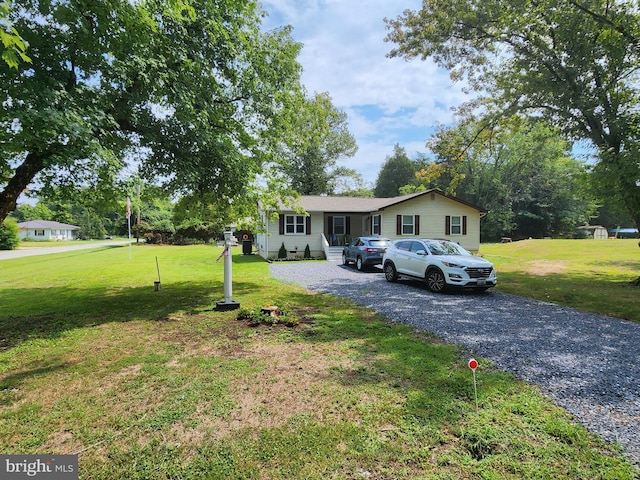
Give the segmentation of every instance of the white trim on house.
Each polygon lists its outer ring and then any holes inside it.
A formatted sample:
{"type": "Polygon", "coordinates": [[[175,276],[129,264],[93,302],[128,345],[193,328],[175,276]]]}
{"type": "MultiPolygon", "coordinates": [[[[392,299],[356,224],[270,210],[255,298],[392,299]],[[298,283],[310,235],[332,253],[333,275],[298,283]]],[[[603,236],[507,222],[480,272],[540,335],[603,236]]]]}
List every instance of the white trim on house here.
{"type": "Polygon", "coordinates": [[[260,215],[267,232],[256,235],[257,252],[264,258],[275,258],[283,243],[288,253],[302,255],[308,244],[313,257],[321,257],[326,251],[325,241],[333,246],[340,247],[355,237],[376,234],[392,239],[414,236],[425,238],[443,238],[455,241],[470,251],[478,251],[480,243],[480,219],[487,212],[481,208],[438,190],[438,189],[390,198],[337,197],[319,196],[300,196],[295,205],[306,211],[304,227],[298,226],[294,235],[287,230],[287,216],[301,216],[290,207],[282,206],[277,219],[272,221],[266,211],[260,215]]]}

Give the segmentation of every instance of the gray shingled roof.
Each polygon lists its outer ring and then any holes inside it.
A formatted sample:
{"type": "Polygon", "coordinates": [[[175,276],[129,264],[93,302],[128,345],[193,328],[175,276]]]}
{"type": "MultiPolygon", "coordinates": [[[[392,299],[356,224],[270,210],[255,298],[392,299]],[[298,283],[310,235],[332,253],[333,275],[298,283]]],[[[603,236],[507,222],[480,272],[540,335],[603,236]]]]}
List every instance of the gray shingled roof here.
{"type": "Polygon", "coordinates": [[[17,224],[19,228],[28,229],[47,229],[70,230],[77,230],[81,227],[76,226],[53,221],[37,220],[30,220],[32,221],[22,222],[17,224]]]}
{"type": "MultiPolygon", "coordinates": [[[[395,205],[426,194],[435,193],[465,204],[482,212],[486,212],[484,209],[453,196],[447,195],[437,188],[425,191],[391,198],[338,197],[340,196],[301,196],[293,204],[301,207],[308,212],[330,212],[353,213],[367,213],[382,210],[390,206],[395,205]]],[[[289,210],[290,208],[282,206],[282,210],[289,210]]]]}

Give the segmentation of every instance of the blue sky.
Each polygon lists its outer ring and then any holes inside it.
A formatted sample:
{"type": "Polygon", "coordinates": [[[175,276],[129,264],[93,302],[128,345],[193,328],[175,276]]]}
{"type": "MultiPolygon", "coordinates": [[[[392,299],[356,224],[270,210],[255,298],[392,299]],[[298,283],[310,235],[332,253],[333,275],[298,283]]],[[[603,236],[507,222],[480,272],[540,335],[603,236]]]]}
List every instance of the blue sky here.
{"type": "Polygon", "coordinates": [[[447,72],[436,67],[431,61],[391,59],[385,56],[395,45],[383,41],[387,33],[383,18],[397,18],[405,9],[417,10],[422,0],[262,0],[262,5],[269,15],[263,22],[267,29],[288,25],[293,27],[293,38],[305,45],[298,59],[304,69],[302,80],[309,94],[316,92],[328,92],[335,106],[348,115],[349,129],[356,139],[359,149],[355,156],[339,163],[358,171],[369,184],[373,184],[386,157],[392,155],[395,143],[405,148],[411,158],[419,152],[428,153],[425,144],[437,123],[447,124],[453,121],[452,109],[470,98],[463,94],[461,85],[452,83],[447,72]]]}

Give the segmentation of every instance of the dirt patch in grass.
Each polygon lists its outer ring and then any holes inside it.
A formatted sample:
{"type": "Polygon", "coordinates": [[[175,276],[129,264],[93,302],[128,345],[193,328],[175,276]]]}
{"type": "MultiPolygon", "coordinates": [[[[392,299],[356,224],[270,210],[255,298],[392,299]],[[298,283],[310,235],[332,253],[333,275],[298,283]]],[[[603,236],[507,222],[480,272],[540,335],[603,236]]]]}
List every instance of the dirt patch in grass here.
{"type": "Polygon", "coordinates": [[[218,353],[226,356],[253,360],[263,368],[251,377],[236,380],[227,388],[235,406],[227,417],[202,417],[202,424],[187,434],[181,426],[176,426],[175,437],[196,442],[206,435],[220,440],[241,430],[249,429],[254,430],[278,428],[286,424],[292,418],[308,415],[318,419],[327,414],[327,399],[334,394],[333,389],[337,387],[326,382],[330,368],[351,368],[353,361],[345,357],[338,359],[338,349],[333,356],[334,346],[287,343],[268,343],[256,342],[237,349],[218,353]]]}
{"type": "MultiPolygon", "coordinates": [[[[330,379],[332,369],[349,371],[355,368],[357,360],[345,354],[340,342],[318,344],[314,343],[286,341],[286,335],[303,335],[314,323],[307,316],[301,316],[301,323],[293,328],[282,325],[251,327],[244,321],[228,320],[208,325],[206,334],[184,331],[178,334],[175,322],[181,322],[180,318],[174,318],[170,337],[161,332],[160,339],[180,345],[183,349],[179,356],[166,363],[167,367],[179,368],[189,358],[219,357],[226,362],[235,360],[248,360],[257,367],[252,372],[233,379],[226,389],[233,406],[228,415],[216,416],[205,411],[199,411],[186,422],[176,422],[164,435],[163,440],[171,444],[198,445],[206,438],[223,439],[245,429],[257,431],[281,427],[293,418],[307,415],[319,419],[336,414],[336,409],[327,408],[328,398],[335,397],[336,389],[341,387],[330,379]]],[[[191,315],[182,320],[194,325],[207,323],[208,315],[191,315]]]]}
{"type": "Polygon", "coordinates": [[[557,260],[553,261],[549,260],[537,260],[535,261],[531,261],[526,263],[526,270],[528,274],[538,276],[546,276],[552,274],[560,274],[566,272],[568,269],[568,261],[561,261],[557,260]]]}

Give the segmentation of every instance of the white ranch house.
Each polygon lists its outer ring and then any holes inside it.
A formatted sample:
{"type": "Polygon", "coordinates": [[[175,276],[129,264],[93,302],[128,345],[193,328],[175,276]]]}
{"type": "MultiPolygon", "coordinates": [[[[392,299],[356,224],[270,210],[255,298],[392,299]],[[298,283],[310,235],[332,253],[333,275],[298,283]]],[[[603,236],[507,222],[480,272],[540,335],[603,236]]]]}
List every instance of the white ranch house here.
{"type": "Polygon", "coordinates": [[[293,208],[282,207],[275,221],[266,212],[262,212],[262,221],[268,232],[256,235],[257,252],[264,258],[275,258],[283,242],[289,255],[302,256],[307,244],[313,257],[334,258],[352,238],[367,235],[380,235],[394,240],[406,237],[439,238],[451,240],[476,253],[480,245],[480,219],[487,212],[483,209],[437,189],[390,198],[373,198],[314,196],[300,196],[295,205],[302,208],[306,213],[297,213],[293,208]]]}
{"type": "Polygon", "coordinates": [[[52,221],[36,220],[30,221],[18,223],[19,231],[18,235],[20,240],[28,239],[37,240],[70,240],[75,239],[75,232],[81,228],[77,226],[52,221]]]}

